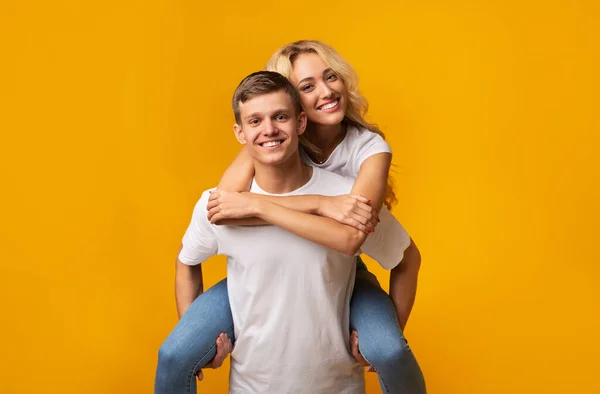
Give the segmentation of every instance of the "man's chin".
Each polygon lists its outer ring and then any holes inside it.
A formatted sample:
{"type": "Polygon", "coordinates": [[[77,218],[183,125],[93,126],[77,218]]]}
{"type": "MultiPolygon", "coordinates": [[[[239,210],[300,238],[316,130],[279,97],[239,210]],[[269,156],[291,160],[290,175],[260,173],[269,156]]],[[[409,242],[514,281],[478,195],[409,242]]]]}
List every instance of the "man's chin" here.
{"type": "Polygon", "coordinates": [[[270,154],[266,154],[256,155],[255,159],[265,165],[277,165],[282,164],[289,160],[289,159],[295,152],[288,152],[282,151],[284,152],[274,152],[270,154]]]}

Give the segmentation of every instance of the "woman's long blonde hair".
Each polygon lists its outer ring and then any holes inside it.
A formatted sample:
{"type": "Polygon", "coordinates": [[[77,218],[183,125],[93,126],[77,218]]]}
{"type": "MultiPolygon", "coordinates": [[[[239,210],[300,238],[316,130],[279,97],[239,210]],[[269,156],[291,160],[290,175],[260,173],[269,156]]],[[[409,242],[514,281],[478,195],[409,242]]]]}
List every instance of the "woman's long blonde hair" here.
{"type": "MultiPolygon", "coordinates": [[[[358,76],[350,64],[343,59],[334,49],[323,43],[315,40],[302,40],[283,46],[271,57],[267,64],[266,69],[280,73],[289,79],[293,67],[293,63],[299,54],[306,53],[315,53],[341,78],[348,92],[348,102],[344,121],[349,125],[365,129],[378,134],[385,140],[385,135],[376,124],[368,123],[364,118],[368,109],[368,102],[360,93],[358,89],[358,76]]],[[[385,199],[385,205],[389,210],[397,201],[394,191],[393,179],[388,175],[388,184],[385,199]]],[[[300,142],[308,149],[316,152],[320,152],[319,148],[308,140],[305,135],[300,135],[300,142]]]]}

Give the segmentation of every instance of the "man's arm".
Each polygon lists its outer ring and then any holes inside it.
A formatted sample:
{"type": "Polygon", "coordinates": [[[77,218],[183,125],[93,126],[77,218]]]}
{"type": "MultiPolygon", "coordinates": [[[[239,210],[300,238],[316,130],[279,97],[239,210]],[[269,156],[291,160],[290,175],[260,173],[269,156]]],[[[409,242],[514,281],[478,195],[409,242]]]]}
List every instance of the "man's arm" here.
{"type": "Polygon", "coordinates": [[[179,320],[192,303],[203,291],[203,282],[201,264],[195,265],[189,265],[183,264],[177,257],[176,264],[175,287],[175,294],[178,316],[179,320]]]}
{"type": "Polygon", "coordinates": [[[183,237],[182,244],[176,260],[175,291],[177,310],[180,319],[192,303],[203,291],[203,286],[201,264],[204,261],[218,253],[218,241],[213,227],[206,217],[206,206],[209,195],[209,191],[203,193],[201,198],[195,205],[190,223],[183,237]]]}
{"type": "Polygon", "coordinates": [[[417,288],[418,274],[421,263],[421,256],[416,244],[411,240],[409,247],[405,250],[403,259],[398,265],[391,270],[390,279],[390,296],[394,304],[401,329],[404,330],[411,311],[415,301],[417,288]]]}

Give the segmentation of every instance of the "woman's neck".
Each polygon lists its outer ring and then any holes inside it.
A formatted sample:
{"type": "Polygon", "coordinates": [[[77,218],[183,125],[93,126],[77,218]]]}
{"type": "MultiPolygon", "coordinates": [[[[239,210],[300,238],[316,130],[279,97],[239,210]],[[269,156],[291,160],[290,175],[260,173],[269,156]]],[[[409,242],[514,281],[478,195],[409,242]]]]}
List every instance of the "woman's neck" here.
{"type": "Polygon", "coordinates": [[[307,139],[317,147],[322,152],[317,159],[319,161],[325,161],[337,146],[343,139],[345,135],[347,127],[345,122],[334,125],[329,125],[309,124],[306,134],[307,139]]]}

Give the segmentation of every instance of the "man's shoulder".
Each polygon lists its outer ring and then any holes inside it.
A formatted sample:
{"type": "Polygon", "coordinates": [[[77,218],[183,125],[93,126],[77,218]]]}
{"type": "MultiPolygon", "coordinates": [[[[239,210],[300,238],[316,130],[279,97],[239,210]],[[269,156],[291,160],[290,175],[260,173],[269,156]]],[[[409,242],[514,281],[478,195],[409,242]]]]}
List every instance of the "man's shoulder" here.
{"type": "Polygon", "coordinates": [[[218,188],[214,187],[213,188],[203,191],[200,197],[197,201],[194,208],[194,213],[203,213],[207,212],[206,207],[208,203],[210,197],[210,193],[218,188]]]}

